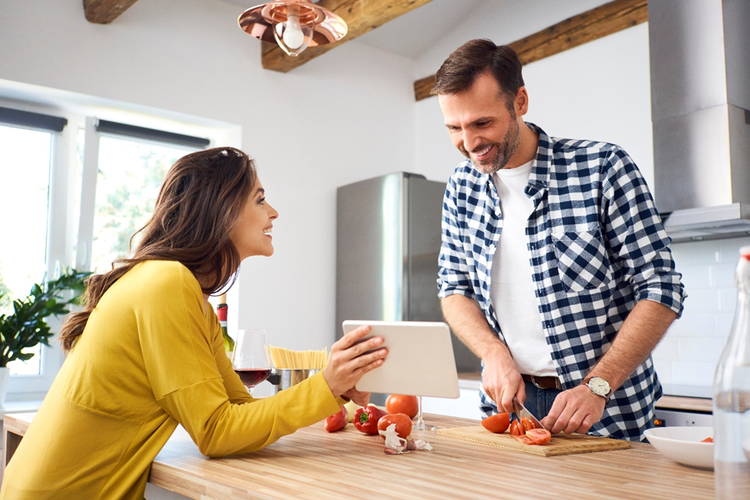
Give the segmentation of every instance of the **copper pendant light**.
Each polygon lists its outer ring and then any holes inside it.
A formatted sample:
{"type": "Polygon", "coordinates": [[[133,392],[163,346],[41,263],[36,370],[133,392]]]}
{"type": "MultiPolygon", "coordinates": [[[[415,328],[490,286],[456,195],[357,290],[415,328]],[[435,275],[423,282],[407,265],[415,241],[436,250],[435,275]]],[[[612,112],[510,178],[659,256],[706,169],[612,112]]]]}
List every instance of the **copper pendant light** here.
{"type": "Polygon", "coordinates": [[[239,26],[250,35],[261,40],[277,43],[287,55],[296,56],[310,46],[318,46],[339,40],[346,35],[348,28],[344,20],[332,12],[316,5],[307,0],[286,0],[265,3],[251,8],[243,12],[238,19],[239,26]]]}

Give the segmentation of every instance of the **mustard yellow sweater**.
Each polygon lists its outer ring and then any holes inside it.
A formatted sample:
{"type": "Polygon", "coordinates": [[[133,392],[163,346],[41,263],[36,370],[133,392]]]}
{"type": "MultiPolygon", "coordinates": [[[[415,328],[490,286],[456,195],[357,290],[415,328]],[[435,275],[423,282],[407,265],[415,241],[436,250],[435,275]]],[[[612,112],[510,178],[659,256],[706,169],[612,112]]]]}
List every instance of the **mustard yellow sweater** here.
{"type": "Polygon", "coordinates": [[[179,423],[186,429],[204,455],[215,457],[250,452],[268,445],[302,427],[312,424],[338,411],[342,400],[333,396],[321,373],[270,398],[253,399],[243,386],[226,356],[218,321],[210,305],[206,311],[200,286],[190,271],[178,262],[152,261],[137,265],[107,291],[89,318],[87,326],[60,371],[4,474],[0,499],[142,499],[151,463],[179,423]]]}

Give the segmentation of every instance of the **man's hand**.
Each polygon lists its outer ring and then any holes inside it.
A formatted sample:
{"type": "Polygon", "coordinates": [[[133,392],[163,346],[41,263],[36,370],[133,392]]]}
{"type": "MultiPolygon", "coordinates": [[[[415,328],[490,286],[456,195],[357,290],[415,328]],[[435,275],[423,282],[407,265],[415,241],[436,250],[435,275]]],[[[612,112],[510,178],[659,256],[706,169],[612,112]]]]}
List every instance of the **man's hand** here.
{"type": "Polygon", "coordinates": [[[483,389],[487,394],[497,405],[500,412],[504,412],[511,413],[515,411],[513,403],[513,397],[515,396],[522,402],[526,400],[525,389],[525,384],[513,360],[508,356],[498,354],[491,357],[488,357],[483,360],[484,364],[482,375],[483,389]]]}
{"type": "Polygon", "coordinates": [[[553,434],[562,432],[569,434],[576,432],[584,434],[596,423],[601,419],[606,403],[605,399],[592,393],[588,387],[581,385],[562,392],[555,399],[553,405],[548,414],[541,422],[553,434]]]}

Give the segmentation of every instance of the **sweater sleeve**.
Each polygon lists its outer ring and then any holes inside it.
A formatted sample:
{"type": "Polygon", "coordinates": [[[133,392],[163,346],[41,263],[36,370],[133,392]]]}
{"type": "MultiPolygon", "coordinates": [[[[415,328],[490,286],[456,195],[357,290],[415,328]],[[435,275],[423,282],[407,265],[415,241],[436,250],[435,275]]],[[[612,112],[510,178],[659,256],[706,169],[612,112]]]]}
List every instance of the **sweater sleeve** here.
{"type": "Polygon", "coordinates": [[[334,397],[321,373],[272,397],[255,400],[248,395],[224,353],[220,351],[215,330],[207,317],[200,288],[189,270],[176,262],[150,280],[148,288],[143,290],[144,306],[137,311],[140,342],[145,366],[157,403],[189,433],[203,454],[213,457],[249,452],[266,446],[302,427],[310,425],[338,411],[340,401],[334,397]]]}

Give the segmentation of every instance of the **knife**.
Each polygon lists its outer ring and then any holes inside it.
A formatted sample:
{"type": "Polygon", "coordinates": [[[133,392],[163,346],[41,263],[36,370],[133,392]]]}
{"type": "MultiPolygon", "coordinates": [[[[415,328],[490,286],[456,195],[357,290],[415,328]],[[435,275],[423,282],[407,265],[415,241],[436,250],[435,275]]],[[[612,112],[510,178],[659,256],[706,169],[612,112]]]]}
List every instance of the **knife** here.
{"type": "Polygon", "coordinates": [[[524,405],[514,396],[513,401],[515,412],[519,418],[523,417],[528,419],[532,422],[539,428],[546,429],[541,423],[530,411],[526,409],[524,405]]]}

